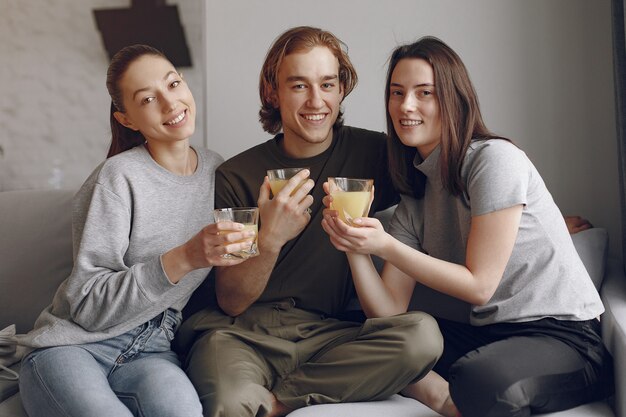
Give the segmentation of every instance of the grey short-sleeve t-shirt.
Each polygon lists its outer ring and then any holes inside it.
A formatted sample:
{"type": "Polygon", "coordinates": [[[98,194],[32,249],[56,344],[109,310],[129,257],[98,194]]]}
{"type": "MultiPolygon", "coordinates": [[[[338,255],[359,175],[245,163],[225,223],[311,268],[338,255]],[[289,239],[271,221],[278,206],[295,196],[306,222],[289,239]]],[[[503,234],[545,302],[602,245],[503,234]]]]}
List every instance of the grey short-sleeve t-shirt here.
{"type": "Polygon", "coordinates": [[[448,193],[440,182],[439,147],[424,161],[416,160],[415,167],[426,175],[427,179],[424,197],[419,200],[404,195],[390,223],[390,233],[401,242],[434,257],[459,264],[464,264],[471,218],[520,204],[524,206],[515,245],[499,286],[490,301],[482,306],[472,306],[470,322],[476,326],[502,322],[523,322],[549,317],[565,320],[586,320],[596,317],[604,311],[600,298],[574,247],[563,218],[538,172],[524,152],[506,140],[473,141],[468,150],[460,173],[467,189],[464,195],[455,197],[448,193]]]}

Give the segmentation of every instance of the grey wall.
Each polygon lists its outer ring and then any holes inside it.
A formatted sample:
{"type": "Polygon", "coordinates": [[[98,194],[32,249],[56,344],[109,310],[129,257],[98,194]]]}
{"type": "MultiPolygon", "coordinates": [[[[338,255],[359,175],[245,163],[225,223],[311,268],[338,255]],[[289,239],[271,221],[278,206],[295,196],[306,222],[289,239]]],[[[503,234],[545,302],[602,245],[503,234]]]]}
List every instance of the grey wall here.
{"type": "MultiPolygon", "coordinates": [[[[451,45],[465,61],[481,98],[484,117],[491,129],[514,139],[533,159],[563,212],[581,214],[611,231],[611,253],[620,253],[616,143],[611,52],[610,0],[392,0],[319,0],[315,2],[300,0],[170,0],[166,3],[178,5],[195,66],[183,71],[195,95],[201,115],[193,144],[206,144],[227,158],[268,138],[257,121],[258,99],[258,73],[268,46],[280,32],[294,25],[309,24],[332,30],[349,45],[351,56],[361,79],[358,87],[344,102],[348,124],[384,131],[383,81],[387,57],[394,46],[427,34],[438,36],[451,45]]],[[[107,58],[90,11],[95,8],[130,6],[130,0],[0,0],[0,149],[0,190],[31,188],[76,188],[103,158],[109,142],[108,113],[109,102],[104,85],[107,58]]]]}
{"type": "MultiPolygon", "coordinates": [[[[130,6],[131,0],[0,0],[0,80],[0,145],[5,155],[0,154],[0,190],[39,188],[77,188],[105,156],[110,140],[109,119],[109,100],[105,85],[108,59],[92,14],[93,8],[117,8],[130,6]]],[[[204,0],[171,1],[167,4],[177,4],[192,56],[196,63],[194,68],[182,69],[198,101],[198,111],[203,112],[204,73],[203,68],[204,0]]],[[[201,117],[193,141],[198,144],[204,143],[203,121],[201,117]]]]}
{"type": "Polygon", "coordinates": [[[565,214],[579,214],[610,230],[611,253],[617,256],[621,252],[614,105],[612,67],[610,0],[396,0],[389,2],[374,0],[319,0],[314,3],[290,0],[209,1],[206,11],[206,50],[208,78],[206,116],[208,145],[227,158],[268,138],[258,122],[258,74],[268,47],[281,32],[292,26],[305,24],[319,26],[332,31],[346,43],[360,78],[358,87],[344,102],[347,124],[385,131],[383,94],[386,60],[396,45],[427,35],[439,36],[459,53],[469,70],[480,97],[484,118],[491,129],[514,140],[531,158],[543,176],[557,203],[565,214]]]}

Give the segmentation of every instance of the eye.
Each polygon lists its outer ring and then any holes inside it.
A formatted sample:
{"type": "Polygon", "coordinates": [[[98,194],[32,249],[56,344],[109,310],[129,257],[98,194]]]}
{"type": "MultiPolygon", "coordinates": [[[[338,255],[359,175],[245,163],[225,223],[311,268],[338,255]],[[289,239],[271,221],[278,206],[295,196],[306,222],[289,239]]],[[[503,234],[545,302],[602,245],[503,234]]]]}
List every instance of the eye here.
{"type": "Polygon", "coordinates": [[[396,96],[400,97],[403,96],[403,92],[399,90],[391,90],[390,95],[392,96],[396,96]]]}
{"type": "Polygon", "coordinates": [[[176,88],[181,82],[180,80],[176,80],[174,81],[170,84],[170,88],[176,88]]]}
{"type": "Polygon", "coordinates": [[[154,100],[155,100],[155,97],[147,97],[143,99],[142,99],[141,103],[144,104],[148,104],[154,100]]]}
{"type": "Polygon", "coordinates": [[[322,88],[327,89],[331,89],[336,85],[333,83],[323,83],[322,86],[322,88]]]}
{"type": "Polygon", "coordinates": [[[419,89],[417,92],[417,96],[418,98],[427,99],[432,98],[434,95],[434,90],[430,89],[419,89]]]}
{"type": "Polygon", "coordinates": [[[307,87],[303,84],[294,84],[292,87],[293,89],[298,90],[304,89],[307,87]]]}

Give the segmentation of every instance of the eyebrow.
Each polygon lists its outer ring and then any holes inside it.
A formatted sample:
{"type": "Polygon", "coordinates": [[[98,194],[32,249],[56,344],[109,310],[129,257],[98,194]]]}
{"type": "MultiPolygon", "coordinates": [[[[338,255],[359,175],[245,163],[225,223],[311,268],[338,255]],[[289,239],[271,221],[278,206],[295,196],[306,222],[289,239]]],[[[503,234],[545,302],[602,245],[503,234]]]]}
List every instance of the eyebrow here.
{"type": "MultiPolygon", "coordinates": [[[[415,85],[414,84],[413,88],[416,88],[428,86],[434,87],[435,86],[434,83],[423,83],[415,85]]],[[[404,87],[402,84],[398,83],[393,83],[394,82],[390,83],[391,88],[392,87],[404,87]]]]}
{"type": "MultiPolygon", "coordinates": [[[[307,82],[308,78],[304,76],[294,75],[296,76],[291,76],[287,77],[286,81],[288,82],[301,81],[303,80],[307,82]]],[[[324,81],[334,80],[338,79],[338,75],[334,74],[336,75],[327,75],[322,77],[321,80],[324,81]]]]}
{"type": "MultiPolygon", "coordinates": [[[[142,92],[147,91],[151,88],[149,87],[145,87],[137,90],[133,93],[132,99],[134,100],[137,95],[138,94],[142,92]]],[[[163,78],[163,81],[167,80],[170,75],[173,74],[177,74],[177,72],[173,70],[170,70],[168,73],[167,72],[163,78]]]]}

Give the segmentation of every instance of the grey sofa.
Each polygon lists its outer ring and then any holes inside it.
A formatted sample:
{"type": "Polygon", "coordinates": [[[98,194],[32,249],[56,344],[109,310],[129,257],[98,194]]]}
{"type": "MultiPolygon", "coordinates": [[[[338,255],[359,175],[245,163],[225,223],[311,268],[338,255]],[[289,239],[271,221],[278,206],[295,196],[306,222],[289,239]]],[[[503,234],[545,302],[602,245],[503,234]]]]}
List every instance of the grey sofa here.
{"type": "MultiPolygon", "coordinates": [[[[71,231],[70,224],[72,191],[43,191],[10,191],[0,192],[0,330],[14,323],[19,333],[28,332],[40,311],[51,301],[55,290],[62,280],[67,277],[72,267],[71,231]]],[[[606,232],[601,229],[592,229],[573,236],[573,240],[584,262],[601,291],[606,310],[602,320],[605,343],[614,356],[616,396],[608,401],[597,402],[561,412],[543,415],[555,417],[626,417],[626,279],[622,262],[611,258],[605,264],[606,248],[606,232]]],[[[370,416],[417,417],[434,417],[438,415],[416,401],[396,395],[384,401],[311,406],[292,412],[289,417],[366,417],[370,416]]],[[[415,294],[411,307],[449,318],[463,320],[466,316],[467,306],[421,287],[415,294]]],[[[23,417],[27,415],[22,407],[16,381],[7,380],[11,376],[5,371],[0,371],[0,417],[23,417]]],[[[19,371],[19,363],[10,368],[19,371]]]]}

